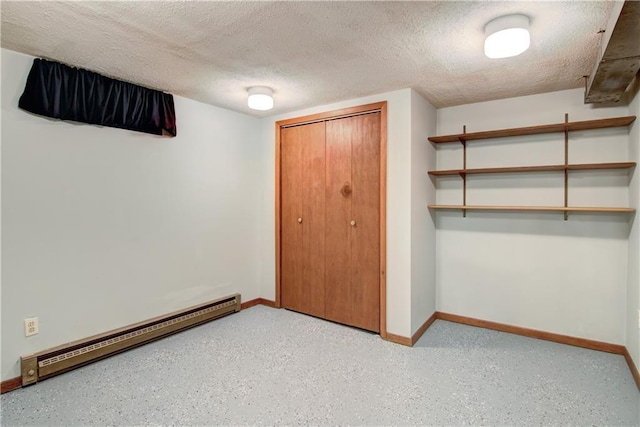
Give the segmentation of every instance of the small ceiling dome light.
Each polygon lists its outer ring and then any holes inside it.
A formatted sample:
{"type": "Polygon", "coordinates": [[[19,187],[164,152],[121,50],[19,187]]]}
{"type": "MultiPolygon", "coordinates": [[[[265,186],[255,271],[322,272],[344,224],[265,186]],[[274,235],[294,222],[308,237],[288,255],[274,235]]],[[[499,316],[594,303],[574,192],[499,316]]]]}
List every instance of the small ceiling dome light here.
{"type": "Polygon", "coordinates": [[[484,52],[487,57],[494,59],[511,57],[519,55],[527,50],[530,46],[529,19],[526,15],[516,14],[499,17],[489,22],[485,27],[485,35],[484,52]]]}
{"type": "Polygon", "coordinates": [[[273,91],[270,87],[256,86],[248,89],[248,105],[251,109],[264,111],[272,109],[274,104],[273,97],[273,91]]]}

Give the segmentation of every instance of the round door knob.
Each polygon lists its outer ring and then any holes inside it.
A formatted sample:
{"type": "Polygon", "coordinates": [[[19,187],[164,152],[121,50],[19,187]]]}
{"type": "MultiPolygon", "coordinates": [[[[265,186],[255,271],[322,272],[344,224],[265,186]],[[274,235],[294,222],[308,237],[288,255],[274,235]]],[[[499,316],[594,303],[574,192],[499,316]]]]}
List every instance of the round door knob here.
{"type": "Polygon", "coordinates": [[[303,221],[301,217],[298,217],[297,221],[298,223],[302,223],[303,221]]]}
{"type": "Polygon", "coordinates": [[[26,373],[30,376],[34,376],[35,375],[35,371],[32,369],[31,369],[26,373]]]}
{"type": "Polygon", "coordinates": [[[350,222],[351,226],[356,226],[356,222],[357,221],[353,220],[350,222]]]}

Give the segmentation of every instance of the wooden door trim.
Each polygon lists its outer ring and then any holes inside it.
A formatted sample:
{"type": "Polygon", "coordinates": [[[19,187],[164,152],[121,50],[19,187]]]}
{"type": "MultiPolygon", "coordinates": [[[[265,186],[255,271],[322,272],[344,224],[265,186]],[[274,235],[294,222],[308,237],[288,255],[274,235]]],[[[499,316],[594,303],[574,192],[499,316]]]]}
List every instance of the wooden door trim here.
{"type": "Polygon", "coordinates": [[[387,252],[386,247],[386,204],[387,188],[386,184],[387,170],[387,102],[383,102],[380,106],[380,114],[381,112],[380,124],[380,197],[379,201],[380,205],[380,297],[380,334],[383,339],[387,337],[387,330],[386,326],[387,322],[386,309],[387,305],[386,301],[387,297],[386,286],[386,256],[387,252]]]}
{"type": "Polygon", "coordinates": [[[276,129],[278,132],[280,128],[307,124],[320,121],[332,120],[342,118],[373,112],[381,111],[384,105],[386,109],[386,101],[375,103],[335,110],[304,116],[283,120],[276,122],[276,129]]]}
{"type": "Polygon", "coordinates": [[[277,121],[275,125],[275,222],[276,229],[275,234],[276,263],[275,270],[275,306],[281,308],[281,302],[281,191],[280,187],[281,173],[281,140],[280,136],[282,128],[297,125],[352,116],[370,112],[380,112],[380,252],[380,269],[379,273],[380,283],[380,334],[384,339],[387,335],[386,324],[386,187],[387,153],[387,101],[374,103],[341,109],[304,116],[277,121]]]}

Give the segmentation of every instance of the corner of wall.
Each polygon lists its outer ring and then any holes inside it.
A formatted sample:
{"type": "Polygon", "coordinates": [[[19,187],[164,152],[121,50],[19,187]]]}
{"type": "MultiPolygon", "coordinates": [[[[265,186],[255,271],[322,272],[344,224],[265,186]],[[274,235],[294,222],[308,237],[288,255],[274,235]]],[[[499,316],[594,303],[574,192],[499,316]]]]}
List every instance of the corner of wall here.
{"type": "Polygon", "coordinates": [[[435,169],[435,151],[432,145],[428,142],[427,137],[436,133],[436,109],[416,91],[412,89],[411,94],[411,253],[411,330],[412,336],[425,323],[436,310],[436,296],[435,245],[435,218],[426,206],[435,202],[435,185],[426,172],[431,169],[435,169]]]}
{"type": "Polygon", "coordinates": [[[260,297],[275,302],[275,185],[275,121],[271,116],[260,119],[256,138],[261,157],[261,202],[259,207],[260,259],[260,297]]]}
{"type": "MultiPolygon", "coordinates": [[[[636,366],[640,368],[640,330],[638,326],[640,305],[640,172],[637,165],[632,171],[629,189],[629,198],[630,206],[636,209],[635,215],[630,220],[628,259],[627,292],[627,309],[625,327],[625,344],[636,366]]],[[[640,73],[632,84],[630,91],[629,113],[637,117],[630,130],[629,145],[629,160],[640,164],[640,73]]]]}

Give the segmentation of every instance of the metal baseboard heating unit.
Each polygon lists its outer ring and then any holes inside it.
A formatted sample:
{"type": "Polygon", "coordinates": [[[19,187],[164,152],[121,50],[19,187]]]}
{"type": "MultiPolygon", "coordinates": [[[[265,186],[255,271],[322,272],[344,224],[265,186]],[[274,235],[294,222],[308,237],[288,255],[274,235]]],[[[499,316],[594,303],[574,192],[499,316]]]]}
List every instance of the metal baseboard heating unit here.
{"type": "Polygon", "coordinates": [[[162,316],[63,345],[40,352],[21,357],[22,386],[34,384],[39,381],[147,343],[241,310],[241,297],[239,293],[231,296],[188,308],[162,316]]]}

